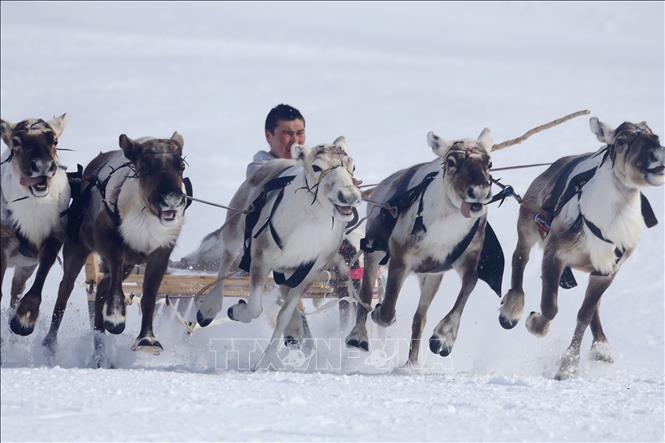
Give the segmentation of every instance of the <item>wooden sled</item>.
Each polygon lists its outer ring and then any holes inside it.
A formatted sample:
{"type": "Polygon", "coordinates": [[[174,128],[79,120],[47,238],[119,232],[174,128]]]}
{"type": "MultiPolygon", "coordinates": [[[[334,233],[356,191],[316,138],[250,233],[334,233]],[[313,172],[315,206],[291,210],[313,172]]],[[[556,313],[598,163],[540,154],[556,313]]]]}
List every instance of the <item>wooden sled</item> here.
{"type": "MultiPolygon", "coordinates": [[[[195,273],[178,269],[169,269],[163,278],[157,296],[157,306],[154,315],[165,314],[178,320],[187,328],[192,330],[193,325],[183,319],[194,317],[194,297],[200,291],[213,284],[217,278],[216,274],[195,273]],[[167,305],[174,309],[166,308],[167,305]]],[[[334,272],[322,271],[322,280],[316,281],[302,297],[306,299],[313,299],[315,304],[319,304],[324,299],[335,300],[339,297],[335,293],[337,285],[346,285],[338,281],[334,272]]],[[[92,253],[88,258],[85,265],[85,279],[91,325],[94,318],[94,304],[97,286],[104,277],[104,273],[100,271],[100,260],[97,254],[92,253]]],[[[143,270],[142,266],[136,266],[134,270],[123,282],[122,287],[128,305],[135,304],[139,306],[143,288],[143,270]]],[[[234,297],[245,298],[249,297],[249,278],[247,274],[239,274],[225,279],[223,293],[225,297],[234,297]]],[[[276,286],[271,276],[266,282],[264,291],[268,292],[276,286]]],[[[378,298],[383,292],[383,287],[380,279],[373,297],[378,298]]]]}

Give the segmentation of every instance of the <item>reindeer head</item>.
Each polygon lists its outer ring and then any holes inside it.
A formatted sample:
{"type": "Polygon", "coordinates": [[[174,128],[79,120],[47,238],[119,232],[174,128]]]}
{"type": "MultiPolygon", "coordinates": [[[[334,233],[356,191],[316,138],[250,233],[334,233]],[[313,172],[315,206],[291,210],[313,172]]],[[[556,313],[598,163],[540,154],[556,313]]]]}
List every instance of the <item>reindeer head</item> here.
{"type": "Polygon", "coordinates": [[[481,132],[477,140],[467,139],[452,141],[445,140],[430,131],[427,136],[428,143],[435,154],[442,158],[443,166],[443,175],[444,185],[450,199],[455,206],[459,207],[462,214],[466,218],[483,216],[486,211],[484,203],[490,200],[491,194],[490,167],[491,168],[490,154],[493,144],[490,130],[486,128],[481,132]]]}
{"type": "Polygon", "coordinates": [[[20,177],[20,185],[28,189],[34,197],[44,197],[48,195],[50,182],[58,167],[58,159],[56,150],[58,139],[62,133],[66,122],[66,114],[46,122],[40,119],[27,119],[15,125],[0,119],[1,135],[2,139],[7,145],[11,151],[10,155],[14,170],[20,177]]]}
{"type": "Polygon", "coordinates": [[[352,178],[355,167],[352,158],[347,155],[347,144],[344,137],[339,137],[330,145],[320,145],[310,149],[300,145],[294,144],[291,149],[292,158],[303,164],[307,186],[315,195],[315,199],[321,202],[330,202],[334,208],[333,213],[334,217],[343,221],[350,221],[353,217],[352,208],[358,206],[362,200],[360,192],[353,182],[352,178]]]}
{"type": "Polygon", "coordinates": [[[136,175],[139,181],[142,197],[149,211],[158,218],[163,225],[170,225],[178,223],[182,219],[186,203],[186,197],[183,191],[183,172],[185,168],[185,163],[182,157],[183,137],[175,131],[170,139],[144,139],[132,140],[123,133],[119,139],[119,144],[125,155],[132,163],[136,171],[136,175]]]}
{"type": "Polygon", "coordinates": [[[613,130],[593,116],[590,120],[591,131],[597,136],[599,141],[607,144],[608,154],[612,162],[614,174],[628,187],[661,186],[665,183],[665,148],[660,143],[658,136],[654,134],[644,121],[637,124],[627,122],[623,123],[613,130]]]}

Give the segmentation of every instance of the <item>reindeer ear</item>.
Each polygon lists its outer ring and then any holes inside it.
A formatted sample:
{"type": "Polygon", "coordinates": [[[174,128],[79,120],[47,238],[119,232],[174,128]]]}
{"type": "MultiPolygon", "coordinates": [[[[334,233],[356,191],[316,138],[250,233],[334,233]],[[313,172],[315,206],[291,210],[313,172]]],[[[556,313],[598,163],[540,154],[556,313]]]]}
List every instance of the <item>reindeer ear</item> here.
{"type": "Polygon", "coordinates": [[[643,121],[636,125],[643,129],[647,131],[652,134],[653,134],[653,132],[649,126],[648,126],[646,121],[643,121]]]}
{"type": "Polygon", "coordinates": [[[176,130],[172,135],[170,139],[171,140],[175,142],[178,146],[180,150],[181,151],[182,151],[184,144],[184,140],[182,136],[176,130]]]}
{"type": "Polygon", "coordinates": [[[492,136],[490,128],[484,128],[478,137],[478,141],[481,146],[489,153],[490,153],[494,145],[492,136]]]}
{"type": "Polygon", "coordinates": [[[442,138],[437,135],[431,130],[427,135],[427,142],[430,147],[434,153],[440,157],[444,156],[453,143],[442,138]]]}
{"type": "Polygon", "coordinates": [[[348,145],[346,140],[344,136],[339,136],[341,137],[337,137],[333,142],[333,145],[335,145],[341,148],[346,152],[348,151],[348,145]]]}
{"type": "Polygon", "coordinates": [[[60,137],[67,122],[66,112],[62,114],[62,115],[51,120],[46,123],[53,129],[55,134],[56,138],[60,137]]]}
{"type": "Polygon", "coordinates": [[[119,138],[119,146],[123,151],[126,158],[133,162],[137,160],[140,150],[141,145],[137,143],[133,140],[129,138],[126,134],[122,134],[119,138]]]}
{"type": "Polygon", "coordinates": [[[303,162],[308,154],[310,150],[303,145],[302,145],[294,143],[291,147],[291,158],[300,162],[303,162]]]}
{"type": "Polygon", "coordinates": [[[9,148],[12,148],[12,135],[15,125],[4,120],[0,119],[0,134],[2,139],[9,148]]]}
{"type": "Polygon", "coordinates": [[[599,119],[593,116],[590,120],[590,126],[592,133],[594,133],[598,139],[600,141],[607,144],[611,144],[614,140],[614,130],[605,124],[599,121],[599,119]]]}

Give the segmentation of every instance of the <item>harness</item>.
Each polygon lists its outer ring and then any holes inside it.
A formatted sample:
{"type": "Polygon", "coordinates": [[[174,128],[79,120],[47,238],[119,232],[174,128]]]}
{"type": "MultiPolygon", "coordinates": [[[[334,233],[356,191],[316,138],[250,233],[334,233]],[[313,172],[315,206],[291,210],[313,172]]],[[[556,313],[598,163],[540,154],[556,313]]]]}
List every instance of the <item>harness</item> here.
{"type": "MultiPolygon", "coordinates": [[[[257,238],[267,227],[273,240],[278,247],[283,251],[283,243],[273,224],[273,217],[283,198],[285,188],[295,179],[296,175],[278,176],[292,167],[290,166],[280,171],[277,177],[266,182],[261,192],[253,201],[246,214],[243,247],[243,255],[238,268],[250,273],[251,263],[251,248],[252,240],[257,238]],[[253,234],[254,229],[258,223],[261,212],[268,201],[276,191],[278,191],[269,214],[263,225],[253,234]]],[[[314,266],[316,259],[300,264],[289,278],[282,273],[273,270],[273,276],[276,284],[294,288],[301,284],[314,266]]],[[[314,194],[312,205],[316,200],[320,181],[310,187],[305,176],[305,189],[314,194]]],[[[332,170],[343,165],[339,164],[321,172],[321,177],[332,170]]],[[[353,207],[354,219],[346,225],[352,225],[357,219],[357,211],[353,207]]]]}
{"type": "MultiPolygon", "coordinates": [[[[579,205],[584,186],[592,179],[597,171],[603,164],[608,157],[614,165],[615,155],[615,145],[608,145],[596,154],[583,155],[568,163],[557,180],[551,194],[543,206],[543,210],[548,216],[544,217],[538,211],[534,215],[534,219],[545,234],[549,233],[551,224],[568,202],[576,196],[578,197],[578,205],[579,215],[572,226],[575,229],[579,229],[583,222],[593,235],[602,241],[615,246],[614,253],[617,264],[626,252],[605,236],[600,228],[584,216],[579,205]],[[576,166],[585,160],[599,155],[603,153],[603,157],[599,165],[588,170],[578,173],[568,180],[576,166]]],[[[650,228],[656,225],[658,221],[646,196],[640,192],[641,213],[646,226],[650,228]]],[[[565,289],[576,287],[577,283],[570,267],[566,266],[563,271],[558,284],[565,289]]],[[[591,275],[605,276],[606,275],[594,270],[591,275]]]]}
{"type": "MultiPolygon", "coordinates": [[[[369,227],[365,238],[360,241],[360,249],[368,253],[380,251],[386,253],[379,265],[385,265],[390,257],[389,240],[400,216],[409,210],[415,202],[419,202],[413,226],[411,230],[411,235],[416,235],[427,232],[422,215],[424,194],[431,183],[438,175],[439,171],[428,173],[420,183],[410,188],[404,190],[417,170],[415,167],[400,177],[400,184],[395,194],[382,206],[377,218],[377,222],[369,227]]],[[[501,246],[490,224],[486,222],[481,256],[477,267],[478,277],[487,283],[494,292],[501,297],[501,286],[505,260],[501,246]]],[[[441,272],[451,269],[453,264],[466,250],[478,231],[480,220],[478,218],[470,230],[450,252],[444,261],[425,271],[420,272],[435,273],[441,272]]],[[[462,162],[470,156],[470,150],[467,146],[464,150],[465,156],[462,162]]],[[[444,176],[446,172],[445,165],[443,171],[444,176]]],[[[447,156],[444,160],[444,166],[447,159],[447,156]]]]}
{"type": "MultiPolygon", "coordinates": [[[[287,176],[279,176],[268,181],[264,186],[261,192],[251,204],[245,219],[245,224],[243,248],[243,256],[239,264],[239,268],[247,272],[250,272],[251,262],[251,248],[252,240],[257,238],[268,227],[274,243],[282,250],[283,246],[282,240],[273,225],[272,220],[277,208],[283,199],[284,189],[295,179],[296,175],[289,175],[287,176]],[[266,221],[259,229],[256,233],[252,236],[254,228],[257,224],[263,208],[267,202],[269,195],[275,191],[279,191],[266,221]]],[[[273,271],[275,283],[279,285],[285,285],[291,288],[298,286],[304,279],[311,270],[316,260],[313,260],[299,265],[294,273],[287,279],[283,273],[273,271]]],[[[280,174],[290,168],[286,168],[279,173],[280,174]]]]}
{"type": "MultiPolygon", "coordinates": [[[[95,187],[100,194],[104,209],[116,227],[120,226],[121,222],[121,218],[117,204],[117,197],[126,179],[131,177],[136,179],[136,174],[133,176],[127,175],[117,187],[116,200],[112,208],[107,197],[107,186],[114,173],[123,168],[128,167],[133,170],[132,162],[126,162],[116,168],[113,168],[107,177],[102,180],[98,174],[86,176],[83,176],[83,167],[77,163],[77,172],[67,173],[70,186],[72,202],[69,207],[61,215],[69,214],[69,220],[67,226],[67,234],[72,238],[76,238],[78,234],[84,215],[84,210],[89,204],[92,193],[92,189],[95,187]],[[86,184],[85,188],[81,189],[84,180],[86,184]]],[[[188,176],[182,179],[185,189],[186,194],[189,198],[193,196],[193,189],[191,181],[188,176]]],[[[192,200],[188,198],[185,207],[185,211],[191,205],[192,200]]]]}

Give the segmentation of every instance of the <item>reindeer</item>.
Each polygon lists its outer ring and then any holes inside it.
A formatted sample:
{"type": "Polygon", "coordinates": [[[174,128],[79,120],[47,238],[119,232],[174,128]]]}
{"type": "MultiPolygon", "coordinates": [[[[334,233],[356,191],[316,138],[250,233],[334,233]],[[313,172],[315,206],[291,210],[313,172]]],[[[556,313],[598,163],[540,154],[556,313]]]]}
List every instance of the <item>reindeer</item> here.
{"type": "Polygon", "coordinates": [[[97,289],[94,318],[96,364],[101,365],[104,355],[102,336],[105,330],[112,334],[121,334],[125,328],[126,304],[121,284],[135,264],[146,263],[141,304],[142,317],[141,330],[131,349],[158,353],[164,349],[153,333],[153,317],[156,295],[170,256],[183,224],[187,198],[183,191],[183,174],[185,163],[182,156],[184,138],[175,131],[170,139],[143,138],[134,140],[123,134],[119,137],[120,150],[101,153],[85,168],[81,185],[81,197],[72,203],[70,227],[63,249],[64,273],[59,289],[50,329],[42,344],[52,351],[57,341],[57,333],[76,278],[90,253],[96,252],[100,255],[107,270],[97,289]]]}
{"type": "Polygon", "coordinates": [[[46,122],[40,119],[27,119],[15,125],[0,119],[2,139],[9,148],[3,154],[0,168],[1,180],[1,246],[0,281],[2,281],[7,267],[15,267],[11,290],[10,306],[16,309],[10,321],[10,328],[14,333],[25,336],[33,332],[39,311],[45,279],[57,256],[63,242],[67,217],[65,213],[70,201],[70,188],[64,168],[60,166],[57,154],[57,144],[66,123],[66,114],[46,122]],[[38,271],[31,287],[19,302],[18,296],[23,292],[26,282],[38,265],[38,271]]]}
{"type": "Polygon", "coordinates": [[[444,272],[454,268],[462,277],[462,286],[453,309],[438,323],[429,341],[430,351],[441,356],[448,356],[456,339],[463,308],[479,277],[486,280],[499,295],[503,265],[503,255],[497,240],[486,219],[486,204],[491,202],[490,155],[493,145],[490,130],[485,128],[477,140],[469,139],[454,141],[444,140],[432,132],[428,133],[427,140],[437,159],[396,172],[381,182],[372,193],[369,205],[366,234],[361,244],[364,254],[364,271],[355,325],[346,339],[346,346],[369,350],[366,323],[379,264],[388,264],[388,273],[384,299],[371,313],[372,320],[384,328],[395,322],[395,305],[402,285],[409,272],[415,272],[418,276],[421,293],[417,310],[413,318],[411,343],[407,365],[415,365],[418,359],[420,340],[428,309],[440,285],[444,272]]]}
{"type": "Polygon", "coordinates": [[[353,160],[347,154],[347,143],[341,136],[330,145],[322,145],[309,149],[300,145],[292,145],[291,152],[293,160],[274,160],[263,165],[241,185],[230,203],[231,208],[251,208],[247,211],[230,211],[221,230],[223,248],[217,283],[208,294],[196,297],[197,321],[202,326],[207,326],[221,310],[223,279],[236,272],[238,267],[250,273],[250,292],[248,303],[243,300],[227,309],[231,319],[247,323],[261,315],[263,284],[272,269],[285,302],[280,310],[272,339],[261,361],[274,358],[279,344],[277,340],[284,334],[288,343],[297,346],[302,342],[303,331],[302,316],[293,313],[302,295],[313,282],[319,279],[321,270],[330,262],[341,244],[346,223],[353,219],[353,208],[359,205],[362,196],[352,181],[354,167],[353,160]]]}
{"type": "Polygon", "coordinates": [[[533,335],[542,336],[547,334],[550,323],[556,316],[558,286],[572,287],[575,283],[569,267],[590,273],[589,281],[583,303],[577,315],[577,323],[571,343],[561,359],[555,379],[565,379],[575,374],[580,354],[580,347],[585,330],[590,323],[593,337],[591,353],[593,359],[609,362],[613,361],[608,342],[601,325],[599,307],[602,295],[608,288],[622,265],[634,251],[646,221],[649,228],[657,222],[646,198],[640,194],[639,188],[650,186],[662,186],[665,181],[665,149],[644,121],[638,124],[624,122],[614,130],[594,117],[590,119],[591,130],[605,146],[595,153],[564,157],[560,159],[533,181],[526,193],[520,211],[517,228],[518,240],[512,259],[511,288],[502,300],[499,321],[504,328],[511,329],[517,324],[524,306],[523,274],[532,246],[537,243],[543,247],[541,313],[531,312],[526,321],[526,327],[533,335]]]}

